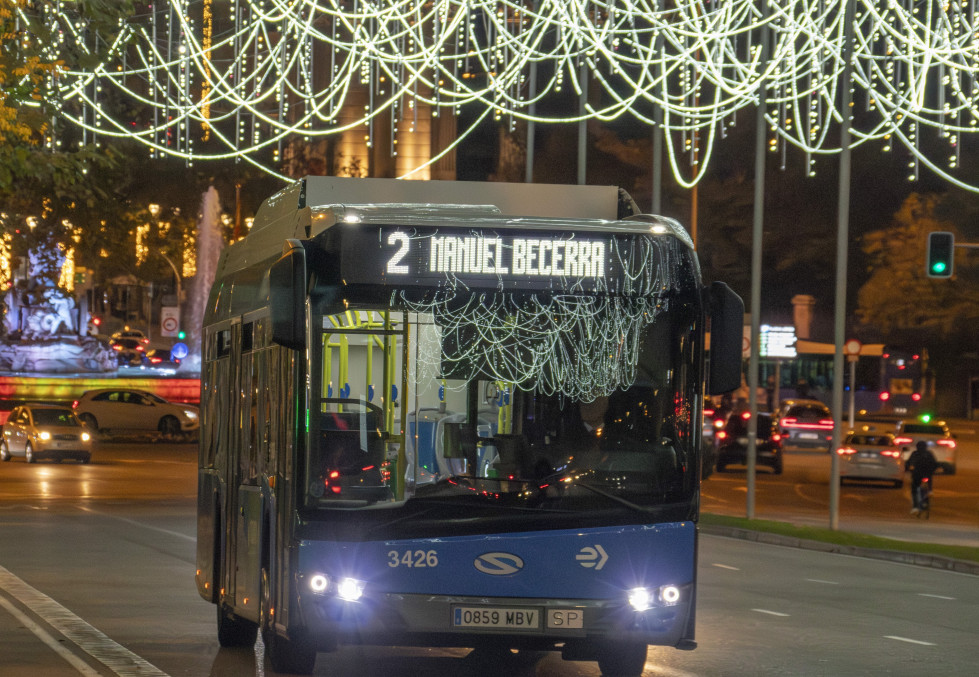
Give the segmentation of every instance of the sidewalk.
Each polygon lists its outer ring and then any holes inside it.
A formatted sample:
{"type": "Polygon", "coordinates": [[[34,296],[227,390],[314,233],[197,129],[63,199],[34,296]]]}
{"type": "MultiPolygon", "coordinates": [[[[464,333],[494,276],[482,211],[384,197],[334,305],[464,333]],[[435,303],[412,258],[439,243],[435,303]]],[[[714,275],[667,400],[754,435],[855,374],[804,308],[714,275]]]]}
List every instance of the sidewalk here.
{"type": "MultiPolygon", "coordinates": [[[[842,545],[804,539],[761,531],[715,525],[701,525],[700,529],[702,533],[777,545],[870,558],[947,570],[979,576],[979,562],[953,559],[934,555],[842,545]]],[[[845,520],[840,523],[839,530],[916,543],[931,543],[972,547],[979,547],[979,528],[966,525],[941,524],[909,517],[907,521],[891,520],[845,520]]],[[[824,522],[816,524],[813,519],[809,526],[827,526],[824,522]]],[[[792,523],[801,524],[807,521],[792,519],[792,523]]]]}

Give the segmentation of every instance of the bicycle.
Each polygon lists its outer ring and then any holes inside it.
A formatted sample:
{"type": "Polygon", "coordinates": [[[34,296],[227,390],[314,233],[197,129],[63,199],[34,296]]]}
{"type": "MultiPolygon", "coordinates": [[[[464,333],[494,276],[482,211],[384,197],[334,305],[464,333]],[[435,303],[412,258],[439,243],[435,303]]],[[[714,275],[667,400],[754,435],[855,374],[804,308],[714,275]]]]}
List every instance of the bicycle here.
{"type": "Polygon", "coordinates": [[[930,497],[932,492],[930,478],[925,477],[920,484],[915,490],[917,492],[916,501],[917,511],[913,513],[920,519],[923,515],[925,519],[930,519],[930,497]]]}

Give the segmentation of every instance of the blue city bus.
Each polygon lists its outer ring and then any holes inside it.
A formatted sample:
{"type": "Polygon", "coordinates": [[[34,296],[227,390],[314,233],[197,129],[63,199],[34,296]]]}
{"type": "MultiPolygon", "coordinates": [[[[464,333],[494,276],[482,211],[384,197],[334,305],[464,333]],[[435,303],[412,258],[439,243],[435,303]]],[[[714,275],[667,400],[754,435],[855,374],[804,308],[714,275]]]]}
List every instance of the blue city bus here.
{"type": "Polygon", "coordinates": [[[629,195],[613,187],[563,186],[308,177],[265,200],[248,235],[222,252],[204,318],[196,582],[202,598],[215,604],[221,646],[250,645],[260,635],[276,672],[311,673],[318,654],[345,644],[470,647],[491,657],[509,649],[559,651],[568,660],[596,660],[607,675],[640,675],[649,644],[694,649],[702,407],[705,394],[733,390],[740,382],[743,303],[723,282],[704,285],[689,235],[673,220],[639,214],[629,195]]]}

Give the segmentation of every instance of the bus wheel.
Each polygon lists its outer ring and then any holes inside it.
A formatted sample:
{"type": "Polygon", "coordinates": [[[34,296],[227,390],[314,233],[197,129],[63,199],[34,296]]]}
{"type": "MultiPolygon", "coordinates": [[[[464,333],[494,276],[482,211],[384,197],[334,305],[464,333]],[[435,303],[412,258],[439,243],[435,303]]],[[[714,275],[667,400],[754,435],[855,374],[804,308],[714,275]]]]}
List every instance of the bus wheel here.
{"type": "Polygon", "coordinates": [[[640,643],[609,642],[602,647],[597,661],[603,677],[640,677],[643,672],[647,655],[647,645],[640,643]]]}
{"type": "Polygon", "coordinates": [[[219,644],[223,647],[234,647],[253,646],[256,641],[258,628],[257,624],[234,614],[223,605],[219,603],[217,607],[217,619],[219,644]]]}
{"type": "Polygon", "coordinates": [[[317,652],[314,646],[306,639],[302,637],[287,639],[277,634],[272,621],[267,611],[270,607],[270,587],[267,569],[263,568],[261,576],[262,590],[260,621],[265,654],[275,672],[280,673],[305,675],[312,674],[315,666],[317,652]]]}

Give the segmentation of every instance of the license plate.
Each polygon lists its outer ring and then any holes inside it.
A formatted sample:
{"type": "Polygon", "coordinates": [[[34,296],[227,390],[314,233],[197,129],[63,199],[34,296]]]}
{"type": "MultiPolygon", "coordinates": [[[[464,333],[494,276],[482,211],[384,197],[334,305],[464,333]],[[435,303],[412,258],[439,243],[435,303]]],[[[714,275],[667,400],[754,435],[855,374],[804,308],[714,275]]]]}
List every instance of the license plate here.
{"type": "Polygon", "coordinates": [[[523,629],[540,629],[542,612],[540,608],[473,607],[463,606],[455,606],[452,611],[452,627],[523,629]]]}
{"type": "Polygon", "coordinates": [[[879,455],[874,452],[860,452],[858,455],[860,459],[875,460],[875,461],[879,460],[879,455]]]}
{"type": "Polygon", "coordinates": [[[806,432],[802,432],[804,433],[799,433],[799,438],[801,439],[814,440],[819,439],[819,435],[816,433],[806,432]]]}

